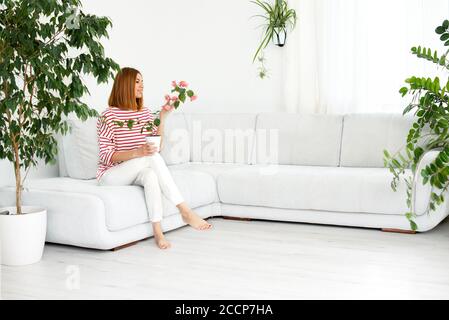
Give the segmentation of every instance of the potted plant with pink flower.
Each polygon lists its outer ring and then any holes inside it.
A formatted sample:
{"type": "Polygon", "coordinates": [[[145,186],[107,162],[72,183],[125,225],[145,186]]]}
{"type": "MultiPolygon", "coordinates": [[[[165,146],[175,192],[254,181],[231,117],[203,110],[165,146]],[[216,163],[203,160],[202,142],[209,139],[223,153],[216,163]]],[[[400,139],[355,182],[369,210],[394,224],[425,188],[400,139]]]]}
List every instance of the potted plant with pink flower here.
{"type": "MultiPolygon", "coordinates": [[[[160,126],[161,122],[161,110],[168,112],[178,108],[181,104],[185,103],[188,99],[192,102],[197,100],[197,96],[193,90],[189,89],[189,84],[185,81],[172,81],[172,88],[170,94],[165,94],[165,103],[162,107],[162,109],[151,113],[154,119],[143,124],[141,131],[142,134],[145,129],[148,133],[146,141],[154,143],[160,150],[161,136],[153,133],[155,128],[160,126]]],[[[114,123],[120,126],[127,125],[129,129],[133,128],[134,124],[142,124],[139,120],[130,119],[126,121],[115,121],[114,123]]]]}

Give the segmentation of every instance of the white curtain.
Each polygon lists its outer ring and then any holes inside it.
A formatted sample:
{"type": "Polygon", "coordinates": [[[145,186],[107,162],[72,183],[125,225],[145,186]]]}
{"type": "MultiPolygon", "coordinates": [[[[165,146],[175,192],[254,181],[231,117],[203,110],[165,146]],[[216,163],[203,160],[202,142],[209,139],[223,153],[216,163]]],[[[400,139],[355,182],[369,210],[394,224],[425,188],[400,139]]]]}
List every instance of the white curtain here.
{"type": "Polygon", "coordinates": [[[289,0],[289,5],[297,10],[298,22],[296,29],[289,36],[284,53],[283,88],[284,105],[287,112],[342,114],[346,113],[401,112],[407,103],[406,98],[402,98],[398,92],[407,77],[414,75],[433,76],[438,74],[437,67],[429,62],[418,59],[410,53],[411,47],[420,45],[437,49],[442,54],[443,46],[434,30],[445,19],[449,19],[449,0],[289,0]]]}

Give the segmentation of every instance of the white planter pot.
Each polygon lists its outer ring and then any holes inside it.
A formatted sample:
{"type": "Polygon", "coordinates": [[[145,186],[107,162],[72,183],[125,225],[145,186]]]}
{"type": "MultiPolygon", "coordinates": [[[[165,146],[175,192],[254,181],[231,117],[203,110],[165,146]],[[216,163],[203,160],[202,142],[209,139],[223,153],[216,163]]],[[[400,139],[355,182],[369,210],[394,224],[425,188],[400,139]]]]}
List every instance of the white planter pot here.
{"type": "Polygon", "coordinates": [[[17,266],[32,264],[40,261],[42,256],[46,237],[47,215],[46,209],[28,206],[22,206],[23,214],[16,214],[16,207],[8,207],[0,208],[0,212],[7,210],[11,215],[0,215],[0,263],[4,265],[17,266]]]}

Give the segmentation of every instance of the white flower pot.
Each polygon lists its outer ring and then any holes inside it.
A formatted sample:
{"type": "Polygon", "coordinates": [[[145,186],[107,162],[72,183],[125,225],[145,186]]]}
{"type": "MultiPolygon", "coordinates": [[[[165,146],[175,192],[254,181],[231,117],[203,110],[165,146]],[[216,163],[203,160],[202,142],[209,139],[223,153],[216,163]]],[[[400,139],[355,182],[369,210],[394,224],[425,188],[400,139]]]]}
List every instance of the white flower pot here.
{"type": "Polygon", "coordinates": [[[21,215],[16,214],[16,207],[8,207],[0,208],[0,212],[5,211],[9,211],[11,215],[0,215],[0,263],[4,265],[17,266],[32,264],[40,261],[42,256],[46,237],[47,215],[46,209],[28,206],[23,206],[21,215]]]}

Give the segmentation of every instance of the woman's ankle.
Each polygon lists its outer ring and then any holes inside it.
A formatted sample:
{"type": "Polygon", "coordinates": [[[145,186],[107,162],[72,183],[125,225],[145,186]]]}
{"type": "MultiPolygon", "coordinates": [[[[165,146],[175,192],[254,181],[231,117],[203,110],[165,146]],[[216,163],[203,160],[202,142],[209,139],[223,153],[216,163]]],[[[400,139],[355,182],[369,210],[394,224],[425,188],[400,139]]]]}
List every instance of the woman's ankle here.
{"type": "Polygon", "coordinates": [[[153,234],[154,236],[159,238],[164,237],[164,235],[161,226],[160,222],[154,222],[152,223],[153,229],[153,234]]]}
{"type": "Polygon", "coordinates": [[[190,207],[184,202],[177,206],[177,207],[179,210],[180,214],[184,217],[189,216],[192,211],[190,207]]]}
{"type": "Polygon", "coordinates": [[[179,203],[178,205],[175,206],[181,211],[183,211],[189,208],[186,202],[181,202],[183,203],[179,203]]]}

